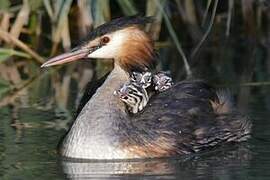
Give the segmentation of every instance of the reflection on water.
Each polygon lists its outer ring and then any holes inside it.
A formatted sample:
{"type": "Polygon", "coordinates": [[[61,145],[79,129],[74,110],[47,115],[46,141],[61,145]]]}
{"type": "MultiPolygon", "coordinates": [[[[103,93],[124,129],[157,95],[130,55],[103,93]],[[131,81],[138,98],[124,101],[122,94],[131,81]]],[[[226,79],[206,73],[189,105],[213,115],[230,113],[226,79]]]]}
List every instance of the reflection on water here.
{"type": "Polygon", "coordinates": [[[221,148],[217,151],[199,155],[177,159],[159,159],[145,160],[131,161],[101,162],[97,161],[91,162],[80,162],[63,160],[62,163],[64,174],[70,179],[95,178],[108,178],[117,177],[120,179],[124,179],[128,176],[135,177],[149,177],[167,179],[181,178],[188,179],[207,178],[211,177],[215,179],[221,177],[227,176],[228,177],[233,178],[235,171],[241,171],[247,167],[252,157],[250,149],[242,145],[228,149],[229,147],[221,148]]]}
{"type": "Polygon", "coordinates": [[[187,156],[179,158],[143,160],[137,161],[108,161],[104,162],[96,161],[81,162],[72,160],[61,159],[56,152],[56,148],[59,140],[66,130],[70,117],[64,112],[43,110],[34,108],[24,108],[14,109],[14,107],[5,107],[0,110],[1,123],[0,130],[0,179],[37,179],[189,179],[218,179],[222,180],[226,179],[269,179],[270,175],[269,167],[270,165],[270,130],[270,124],[266,121],[270,115],[267,98],[258,92],[269,92],[267,87],[262,87],[253,92],[252,98],[248,100],[247,113],[248,111],[254,123],[254,129],[253,138],[247,143],[221,147],[213,151],[194,156],[187,156]]]}

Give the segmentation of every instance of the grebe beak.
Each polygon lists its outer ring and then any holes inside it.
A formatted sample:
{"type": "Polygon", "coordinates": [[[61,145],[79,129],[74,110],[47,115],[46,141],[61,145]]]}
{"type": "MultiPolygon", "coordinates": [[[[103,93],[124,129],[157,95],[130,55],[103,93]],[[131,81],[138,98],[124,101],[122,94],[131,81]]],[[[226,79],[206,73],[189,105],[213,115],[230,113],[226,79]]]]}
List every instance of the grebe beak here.
{"type": "Polygon", "coordinates": [[[75,61],[80,59],[85,58],[95,50],[95,47],[91,48],[82,47],[78,47],[70,51],[52,58],[48,60],[48,61],[41,65],[41,67],[47,67],[57,65],[63,64],[69,62],[75,61]]]}

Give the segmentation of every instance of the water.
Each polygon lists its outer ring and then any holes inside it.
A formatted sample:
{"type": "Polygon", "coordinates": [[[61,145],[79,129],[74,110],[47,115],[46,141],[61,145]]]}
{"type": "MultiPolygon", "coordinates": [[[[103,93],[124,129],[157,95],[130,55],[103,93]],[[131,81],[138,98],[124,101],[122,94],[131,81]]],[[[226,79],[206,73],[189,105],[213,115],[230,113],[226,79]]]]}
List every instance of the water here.
{"type": "Polygon", "coordinates": [[[178,158],[131,161],[83,162],[63,160],[56,154],[56,148],[60,138],[64,134],[69,122],[66,116],[63,114],[56,116],[54,111],[43,110],[36,107],[29,107],[17,109],[13,107],[0,108],[1,125],[0,130],[0,179],[95,179],[199,179],[215,179],[222,180],[235,179],[239,180],[244,179],[261,180],[270,178],[270,173],[269,169],[270,165],[270,124],[269,119],[270,115],[267,98],[257,92],[267,92],[269,88],[265,86],[255,89],[250,96],[248,103],[244,111],[250,115],[254,124],[253,133],[253,138],[246,143],[230,147],[226,146],[206,153],[178,158]]]}

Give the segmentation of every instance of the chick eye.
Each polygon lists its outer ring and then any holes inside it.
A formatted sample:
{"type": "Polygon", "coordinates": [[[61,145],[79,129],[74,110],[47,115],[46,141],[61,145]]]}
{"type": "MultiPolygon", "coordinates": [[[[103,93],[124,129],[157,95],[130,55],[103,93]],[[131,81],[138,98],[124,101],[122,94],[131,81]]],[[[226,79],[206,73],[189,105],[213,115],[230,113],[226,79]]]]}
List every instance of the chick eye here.
{"type": "Polygon", "coordinates": [[[101,43],[104,44],[108,43],[110,40],[110,38],[106,36],[101,39],[101,43]]]}

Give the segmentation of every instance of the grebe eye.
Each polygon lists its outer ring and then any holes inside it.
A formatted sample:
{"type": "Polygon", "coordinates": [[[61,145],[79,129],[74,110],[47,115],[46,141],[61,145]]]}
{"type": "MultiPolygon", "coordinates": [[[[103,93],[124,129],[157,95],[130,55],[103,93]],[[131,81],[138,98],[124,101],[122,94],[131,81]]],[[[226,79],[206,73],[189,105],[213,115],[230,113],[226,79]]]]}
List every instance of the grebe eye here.
{"type": "Polygon", "coordinates": [[[101,43],[104,44],[108,43],[110,40],[110,38],[106,36],[101,39],[101,43]]]}

